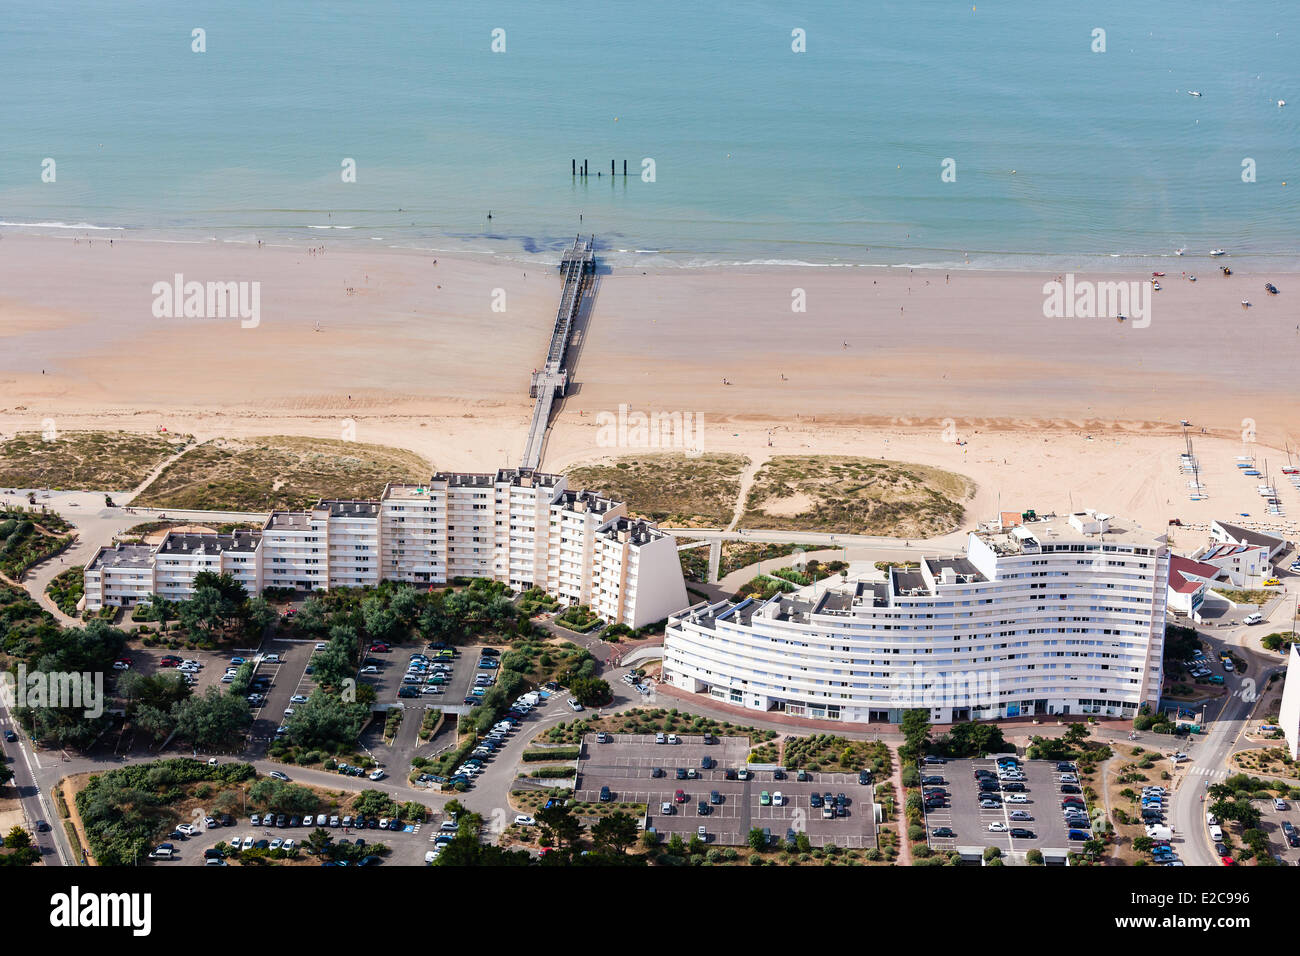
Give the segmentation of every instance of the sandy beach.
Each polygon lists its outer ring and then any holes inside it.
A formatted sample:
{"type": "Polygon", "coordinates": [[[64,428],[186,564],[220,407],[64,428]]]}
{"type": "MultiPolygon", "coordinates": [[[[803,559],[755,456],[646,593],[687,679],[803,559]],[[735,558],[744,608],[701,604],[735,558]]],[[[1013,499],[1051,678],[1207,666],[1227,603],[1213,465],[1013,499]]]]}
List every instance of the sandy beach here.
{"type": "MultiPolygon", "coordinates": [[[[1211,260],[1187,258],[1195,283],[1173,272],[1162,280],[1145,329],[1110,318],[1044,319],[1044,285],[1052,275],[849,268],[617,271],[600,277],[590,321],[581,327],[570,355],[578,388],[562,403],[542,465],[549,470],[635,450],[601,447],[595,418],[619,408],[699,414],[705,451],[741,451],[753,458],[789,453],[859,454],[938,465],[969,475],[981,488],[970,513],[983,518],[995,508],[1099,507],[1150,524],[1263,511],[1253,485],[1235,472],[1244,428],[1254,428],[1255,453],[1277,470],[1300,441],[1300,397],[1291,380],[1300,351],[1300,314],[1287,300],[1299,287],[1293,274],[1251,274],[1237,262],[1226,279],[1211,260]],[[1210,500],[1191,502],[1176,459],[1184,444],[1179,419],[1189,419],[1210,500]],[[1283,294],[1267,296],[1264,281],[1276,282],[1283,294]]],[[[410,448],[445,468],[488,470],[518,460],[531,412],[528,375],[543,360],[561,284],[553,269],[493,259],[459,259],[357,244],[326,246],[324,251],[256,245],[33,237],[7,232],[0,243],[0,434],[39,429],[49,417],[61,428],[167,429],[206,438],[284,433],[336,438],[350,419],[357,440],[410,448]],[[153,286],[179,273],[188,281],[260,282],[260,323],[244,329],[237,318],[155,318],[153,286]]],[[[1283,482],[1280,492],[1289,511],[1300,516],[1300,492],[1283,482]]],[[[1150,276],[1078,274],[1076,279],[1140,281],[1150,276]]]]}

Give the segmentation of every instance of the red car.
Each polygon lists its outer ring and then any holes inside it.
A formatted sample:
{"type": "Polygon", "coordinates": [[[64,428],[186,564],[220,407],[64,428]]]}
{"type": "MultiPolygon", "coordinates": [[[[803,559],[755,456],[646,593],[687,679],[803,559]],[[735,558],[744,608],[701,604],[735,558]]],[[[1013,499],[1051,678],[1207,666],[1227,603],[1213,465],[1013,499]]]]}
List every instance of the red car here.
{"type": "Polygon", "coordinates": [[[168,659],[164,659],[159,662],[159,668],[174,668],[178,666],[179,661],[168,659]]]}
{"type": "Polygon", "coordinates": [[[682,803],[686,802],[687,798],[686,793],[682,790],[678,789],[675,793],[675,801],[678,803],[682,803]]]}
{"type": "Polygon", "coordinates": [[[1227,866],[1236,866],[1235,862],[1232,857],[1228,856],[1222,856],[1221,861],[1222,865],[1227,866]]]}
{"type": "Polygon", "coordinates": [[[388,652],[390,649],[389,645],[380,643],[377,643],[370,645],[369,650],[372,652],[388,652]]]}

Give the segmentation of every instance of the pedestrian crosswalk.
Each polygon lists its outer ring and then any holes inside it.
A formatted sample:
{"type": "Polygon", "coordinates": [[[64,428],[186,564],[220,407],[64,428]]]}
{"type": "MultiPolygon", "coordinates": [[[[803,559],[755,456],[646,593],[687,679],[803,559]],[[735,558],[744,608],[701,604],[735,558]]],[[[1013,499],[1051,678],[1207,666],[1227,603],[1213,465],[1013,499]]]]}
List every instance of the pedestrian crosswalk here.
{"type": "Polygon", "coordinates": [[[1190,776],[1201,776],[1216,780],[1225,778],[1228,774],[1227,770],[1220,768],[1198,767],[1192,767],[1187,774],[1190,776]]]}

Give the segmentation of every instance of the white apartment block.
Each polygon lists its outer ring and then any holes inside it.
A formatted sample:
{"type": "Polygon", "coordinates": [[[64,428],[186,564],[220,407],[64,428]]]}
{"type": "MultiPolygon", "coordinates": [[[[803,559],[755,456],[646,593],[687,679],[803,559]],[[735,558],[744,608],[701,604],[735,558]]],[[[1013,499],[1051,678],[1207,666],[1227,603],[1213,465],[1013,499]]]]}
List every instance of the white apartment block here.
{"type": "Polygon", "coordinates": [[[228,572],[252,594],[262,591],[258,553],[262,537],[260,533],[245,530],[227,534],[198,534],[168,533],[154,552],[154,588],[159,595],[171,600],[184,600],[193,596],[193,580],[200,571],[208,571],[217,574],[228,572]]]}
{"type": "Polygon", "coordinates": [[[595,493],[567,490],[567,478],[524,470],[502,470],[494,474],[437,473],[427,485],[389,484],[379,501],[322,500],[308,512],[272,512],[261,531],[233,535],[168,535],[158,549],[145,548],[115,563],[111,549],[102,549],[87,569],[87,607],[134,602],[154,591],[177,600],[191,595],[193,576],[202,570],[232,571],[253,594],[270,587],[304,590],[373,586],[384,580],[441,586],[461,577],[494,579],[519,591],[538,586],[567,604],[585,604],[606,620],[637,628],[659,621],[688,603],[674,539],[647,522],[627,519],[625,505],[595,493]],[[120,567],[107,590],[99,583],[109,565],[120,567]],[[95,562],[95,597],[89,588],[95,562]]]}
{"type": "Polygon", "coordinates": [[[84,568],[83,600],[87,609],[94,611],[103,606],[130,606],[148,599],[155,590],[154,567],[154,549],[148,546],[120,544],[110,548],[100,548],[84,568]]]}
{"type": "Polygon", "coordinates": [[[1294,759],[1300,759],[1300,644],[1293,643],[1290,648],[1279,715],[1279,723],[1282,727],[1290,756],[1294,759]]]}
{"type": "Polygon", "coordinates": [[[1133,715],[1143,702],[1155,705],[1160,697],[1169,557],[1166,539],[1134,527],[1117,527],[1109,516],[1087,512],[1002,530],[995,527],[970,534],[964,556],[920,558],[919,567],[831,580],[763,601],[702,603],[670,616],[665,638],[663,676],[672,686],[752,709],[849,722],[898,722],[906,709],[926,708],[934,723],[1055,714],[1133,715]]]}

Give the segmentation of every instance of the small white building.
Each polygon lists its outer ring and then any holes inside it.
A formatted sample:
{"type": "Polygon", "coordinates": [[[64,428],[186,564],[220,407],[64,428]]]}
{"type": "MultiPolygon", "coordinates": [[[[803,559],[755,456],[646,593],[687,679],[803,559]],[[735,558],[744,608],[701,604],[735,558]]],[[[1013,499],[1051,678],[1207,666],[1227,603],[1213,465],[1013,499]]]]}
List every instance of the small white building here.
{"type": "Polygon", "coordinates": [[[1290,754],[1293,759],[1300,759],[1300,644],[1292,644],[1289,655],[1285,682],[1280,711],[1279,722],[1283,730],[1290,754]]]}
{"type": "Polygon", "coordinates": [[[1259,545],[1227,543],[1215,543],[1192,555],[1196,563],[1217,568],[1221,573],[1217,580],[1222,586],[1243,589],[1259,589],[1265,580],[1273,576],[1274,570],[1267,549],[1259,545]]]}
{"type": "Polygon", "coordinates": [[[1167,599],[1168,609],[1195,618],[1198,614],[1210,583],[1223,576],[1223,572],[1213,565],[1205,564],[1177,555],[1171,555],[1167,599]]]}
{"type": "Polygon", "coordinates": [[[1210,534],[1213,541],[1224,544],[1231,544],[1260,547],[1266,551],[1269,562],[1288,547],[1286,540],[1280,536],[1246,528],[1226,522],[1216,520],[1211,523],[1210,534]]]}

